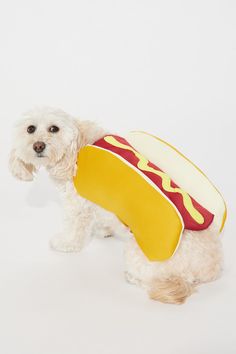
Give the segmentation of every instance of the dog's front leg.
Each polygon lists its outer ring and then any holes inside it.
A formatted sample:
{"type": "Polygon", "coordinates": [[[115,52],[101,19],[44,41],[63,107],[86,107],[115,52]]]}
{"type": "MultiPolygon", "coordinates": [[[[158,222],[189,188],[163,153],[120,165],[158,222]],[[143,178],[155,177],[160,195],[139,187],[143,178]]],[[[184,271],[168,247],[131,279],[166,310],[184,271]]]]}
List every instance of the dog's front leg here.
{"type": "Polygon", "coordinates": [[[94,204],[83,198],[78,195],[74,188],[73,183],[68,183],[67,185],[60,188],[60,191],[62,195],[63,204],[65,212],[65,223],[63,232],[53,237],[50,243],[51,247],[57,251],[66,252],[77,252],[81,250],[88,242],[90,240],[96,218],[95,217],[95,208],[94,204]]]}

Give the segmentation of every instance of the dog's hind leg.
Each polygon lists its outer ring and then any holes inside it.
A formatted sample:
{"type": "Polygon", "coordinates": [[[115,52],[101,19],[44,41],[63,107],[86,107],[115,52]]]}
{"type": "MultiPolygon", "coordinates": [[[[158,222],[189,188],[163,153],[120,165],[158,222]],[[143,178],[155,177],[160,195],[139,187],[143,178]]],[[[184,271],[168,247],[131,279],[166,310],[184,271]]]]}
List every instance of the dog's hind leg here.
{"type": "Polygon", "coordinates": [[[109,212],[98,206],[96,206],[95,217],[96,215],[96,223],[94,229],[94,236],[100,238],[104,238],[114,236],[122,237],[123,238],[128,235],[129,237],[130,233],[129,228],[124,225],[113,213],[109,212]]]}
{"type": "Polygon", "coordinates": [[[127,242],[125,252],[125,261],[126,277],[128,281],[139,285],[146,289],[149,295],[152,299],[167,303],[171,303],[178,304],[182,303],[194,292],[197,285],[217,279],[221,273],[222,263],[222,249],[218,234],[215,231],[213,224],[212,229],[204,231],[198,232],[187,230],[183,233],[182,241],[177,251],[172,258],[161,262],[156,261],[150,262],[141,250],[134,238],[127,242]]]}

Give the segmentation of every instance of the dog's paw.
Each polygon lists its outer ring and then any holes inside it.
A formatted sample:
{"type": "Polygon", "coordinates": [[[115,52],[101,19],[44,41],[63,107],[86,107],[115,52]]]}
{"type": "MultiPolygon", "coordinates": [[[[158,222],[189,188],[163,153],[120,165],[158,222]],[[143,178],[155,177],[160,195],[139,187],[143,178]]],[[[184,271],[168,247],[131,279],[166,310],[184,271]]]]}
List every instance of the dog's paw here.
{"type": "Polygon", "coordinates": [[[61,252],[80,252],[83,247],[82,242],[79,242],[81,241],[75,239],[73,240],[69,240],[64,237],[63,234],[60,234],[53,237],[50,242],[50,247],[54,250],[61,252]]]}
{"type": "Polygon", "coordinates": [[[140,286],[141,281],[138,279],[134,277],[128,272],[127,271],[124,273],[126,281],[131,284],[138,285],[140,286]]]}

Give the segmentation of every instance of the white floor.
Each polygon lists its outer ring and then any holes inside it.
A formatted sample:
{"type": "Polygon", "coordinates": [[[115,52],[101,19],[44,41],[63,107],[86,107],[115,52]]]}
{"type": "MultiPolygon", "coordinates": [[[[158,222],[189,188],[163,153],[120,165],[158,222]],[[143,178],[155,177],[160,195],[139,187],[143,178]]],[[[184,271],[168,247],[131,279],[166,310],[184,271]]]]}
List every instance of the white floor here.
{"type": "Polygon", "coordinates": [[[166,305],[149,300],[144,291],[126,282],[123,276],[123,241],[112,238],[101,240],[96,239],[80,254],[62,254],[51,251],[48,246],[48,240],[61,226],[61,215],[56,193],[52,185],[45,180],[45,176],[41,175],[33,185],[21,184],[10,179],[12,188],[1,190],[1,199],[5,202],[1,212],[1,228],[4,232],[1,236],[0,261],[0,352],[4,354],[68,354],[87,353],[106,354],[127,353],[210,354],[235,353],[236,344],[235,323],[236,275],[234,253],[232,240],[233,236],[228,228],[224,239],[226,262],[225,269],[221,279],[213,283],[204,286],[182,306],[166,305]]]}

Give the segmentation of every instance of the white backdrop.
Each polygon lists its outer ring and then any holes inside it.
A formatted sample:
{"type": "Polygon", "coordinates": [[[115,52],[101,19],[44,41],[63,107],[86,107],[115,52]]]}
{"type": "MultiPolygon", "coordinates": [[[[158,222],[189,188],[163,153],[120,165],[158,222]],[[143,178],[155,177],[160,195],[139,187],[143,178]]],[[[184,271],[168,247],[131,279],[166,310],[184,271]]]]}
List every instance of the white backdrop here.
{"type": "Polygon", "coordinates": [[[0,166],[0,299],[0,352],[6,354],[51,354],[98,353],[105,354],[157,352],[164,354],[234,353],[236,344],[234,331],[236,284],[235,257],[236,238],[235,229],[235,198],[236,66],[236,4],[234,0],[163,1],[153,0],[86,0],[40,0],[1,0],[0,5],[0,166]],[[178,307],[151,302],[143,291],[126,283],[123,277],[122,241],[114,240],[94,241],[81,255],[65,255],[52,252],[48,247],[49,237],[61,228],[61,215],[55,188],[42,173],[33,184],[19,183],[8,174],[7,163],[13,125],[23,111],[40,104],[56,106],[82,118],[95,120],[112,130],[120,132],[141,129],[151,132],[171,142],[198,164],[213,180],[225,196],[230,211],[223,241],[225,253],[225,270],[221,280],[203,287],[184,306],[178,307]]]}

